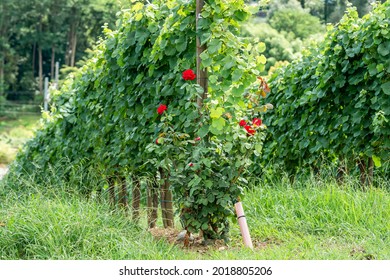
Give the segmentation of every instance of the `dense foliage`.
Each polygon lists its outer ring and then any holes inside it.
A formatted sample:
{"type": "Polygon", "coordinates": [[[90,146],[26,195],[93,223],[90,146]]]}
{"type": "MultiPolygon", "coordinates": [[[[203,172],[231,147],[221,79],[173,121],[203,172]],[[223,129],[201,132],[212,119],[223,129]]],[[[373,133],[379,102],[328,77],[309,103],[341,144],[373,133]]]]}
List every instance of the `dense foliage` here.
{"type": "Polygon", "coordinates": [[[270,126],[270,138],[267,145],[266,154],[269,158],[284,163],[290,171],[300,167],[309,165],[318,167],[322,163],[321,158],[344,161],[344,159],[363,160],[368,157],[372,159],[376,166],[380,166],[383,161],[389,159],[390,139],[390,34],[389,30],[390,20],[390,1],[380,5],[376,5],[372,13],[360,19],[356,9],[350,9],[337,26],[329,30],[323,44],[309,52],[301,59],[276,72],[271,79],[272,94],[270,100],[276,108],[268,119],[270,126]]]}
{"type": "Polygon", "coordinates": [[[37,174],[41,170],[66,158],[74,165],[87,161],[92,167],[108,176],[114,173],[128,173],[153,179],[159,170],[170,175],[170,184],[175,193],[184,227],[192,232],[202,229],[207,237],[225,236],[228,230],[227,217],[232,214],[233,202],[237,199],[246,183],[245,176],[246,167],[251,164],[251,154],[259,155],[262,147],[263,129],[260,118],[270,105],[261,105],[260,99],[269,91],[267,84],[258,76],[266,61],[264,55],[259,55],[264,49],[264,43],[252,44],[238,36],[240,23],[250,16],[252,10],[241,1],[210,0],[205,2],[197,31],[195,27],[195,1],[172,1],[135,2],[131,9],[122,11],[116,30],[104,29],[105,39],[98,45],[93,56],[72,79],[68,80],[61,91],[54,98],[52,112],[45,125],[29,143],[14,165],[13,171],[22,174],[37,174]],[[197,99],[205,92],[195,81],[190,69],[196,69],[196,35],[207,48],[201,55],[203,67],[209,70],[208,92],[200,107],[197,99]]]}
{"type": "Polygon", "coordinates": [[[54,81],[54,65],[57,60],[61,66],[75,66],[77,61],[85,55],[85,51],[92,46],[101,33],[101,26],[106,23],[110,26],[115,26],[115,15],[120,9],[117,0],[34,0],[2,0],[0,4],[0,96],[9,91],[33,91],[38,89],[42,91],[42,77],[47,76],[54,81]]]}

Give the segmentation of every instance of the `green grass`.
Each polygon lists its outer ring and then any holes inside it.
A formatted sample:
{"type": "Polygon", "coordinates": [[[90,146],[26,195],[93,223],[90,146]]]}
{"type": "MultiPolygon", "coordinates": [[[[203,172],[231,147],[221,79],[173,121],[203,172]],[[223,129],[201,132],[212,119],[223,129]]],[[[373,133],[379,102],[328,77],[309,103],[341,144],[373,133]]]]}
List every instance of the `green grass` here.
{"type": "Polygon", "coordinates": [[[390,259],[390,204],[389,181],[383,181],[382,188],[374,188],[364,191],[357,190],[353,184],[346,186],[338,186],[329,182],[319,182],[309,181],[292,186],[283,181],[270,185],[258,184],[246,193],[243,202],[253,241],[256,247],[253,251],[243,247],[237,222],[231,221],[231,241],[227,250],[220,251],[214,248],[202,254],[196,251],[186,250],[162,240],[155,240],[145,228],[146,224],[143,220],[139,226],[134,225],[129,217],[120,212],[110,210],[105,202],[91,196],[87,198],[72,190],[72,186],[60,182],[55,186],[51,182],[38,186],[27,180],[19,182],[19,191],[11,190],[6,181],[0,182],[0,228],[0,259],[162,259],[280,259],[284,260],[297,259],[339,260],[344,259],[390,259]]]}
{"type": "Polygon", "coordinates": [[[0,118],[0,164],[8,164],[13,161],[18,151],[23,144],[29,139],[33,136],[33,130],[38,126],[40,115],[20,115],[19,117],[11,119],[7,118],[0,118]]]}

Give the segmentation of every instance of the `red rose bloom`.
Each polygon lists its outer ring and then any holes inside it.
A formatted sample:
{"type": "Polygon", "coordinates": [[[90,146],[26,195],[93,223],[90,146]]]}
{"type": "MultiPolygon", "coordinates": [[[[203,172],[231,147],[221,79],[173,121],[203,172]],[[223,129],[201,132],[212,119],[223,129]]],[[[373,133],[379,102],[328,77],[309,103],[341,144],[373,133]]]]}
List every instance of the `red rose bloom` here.
{"type": "Polygon", "coordinates": [[[186,70],[182,73],[182,76],[185,81],[186,80],[194,80],[196,77],[196,75],[192,69],[188,69],[186,70]]]}
{"type": "Polygon", "coordinates": [[[189,163],[188,166],[191,167],[193,166],[193,163],[189,163]]]}
{"type": "Polygon", "coordinates": [[[157,113],[160,115],[162,115],[164,111],[168,110],[167,109],[167,106],[163,104],[161,104],[157,109],[157,113]]]}
{"type": "Polygon", "coordinates": [[[254,118],[252,122],[253,125],[258,127],[259,126],[263,125],[262,124],[262,120],[258,118],[254,118]]]}
{"type": "Polygon", "coordinates": [[[195,141],[200,141],[201,139],[202,138],[199,137],[195,138],[195,141]]]}
{"type": "Polygon", "coordinates": [[[243,127],[247,124],[245,120],[241,120],[239,123],[240,126],[243,127]]]}
{"type": "Polygon", "coordinates": [[[155,144],[159,144],[159,143],[157,138],[155,142],[157,143],[155,144]]]}
{"type": "Polygon", "coordinates": [[[249,135],[251,136],[255,134],[256,131],[250,126],[249,125],[245,125],[244,127],[248,134],[249,135]]]}

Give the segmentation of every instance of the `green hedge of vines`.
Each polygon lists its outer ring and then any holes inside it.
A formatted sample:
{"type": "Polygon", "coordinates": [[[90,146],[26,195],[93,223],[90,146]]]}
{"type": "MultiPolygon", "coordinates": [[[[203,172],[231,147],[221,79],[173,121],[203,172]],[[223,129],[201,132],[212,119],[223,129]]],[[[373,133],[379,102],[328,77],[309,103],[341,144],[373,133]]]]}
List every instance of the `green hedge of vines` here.
{"type": "Polygon", "coordinates": [[[195,1],[173,0],[155,0],[150,3],[134,2],[130,9],[122,11],[115,30],[104,29],[105,39],[98,44],[93,56],[75,76],[67,81],[61,90],[54,98],[52,111],[44,126],[19,155],[13,169],[20,174],[30,174],[44,171],[50,164],[55,164],[66,158],[73,164],[88,161],[92,167],[108,176],[116,172],[153,178],[160,169],[170,174],[170,185],[175,194],[177,205],[185,228],[192,232],[202,229],[209,237],[225,237],[228,230],[227,217],[233,214],[233,203],[242,192],[242,186],[246,184],[245,175],[253,154],[259,155],[264,137],[263,126],[252,125],[254,117],[260,118],[269,106],[262,105],[261,95],[266,86],[258,76],[267,59],[261,54],[265,47],[261,42],[249,42],[239,37],[240,24],[256,11],[241,0],[206,0],[197,31],[195,25],[195,1]],[[204,90],[193,80],[183,80],[182,73],[186,70],[196,68],[196,34],[207,48],[201,55],[203,67],[208,68],[208,94],[201,109],[197,105],[197,98],[204,90]],[[243,118],[256,133],[248,135],[247,130],[238,124],[243,118]],[[160,105],[166,105],[166,110],[157,111],[160,105]]]}
{"type": "Polygon", "coordinates": [[[306,53],[303,58],[277,71],[270,80],[270,85],[273,91],[269,101],[275,105],[275,109],[268,117],[270,135],[265,153],[268,160],[272,159],[277,162],[281,162],[292,172],[298,168],[307,165],[319,167],[324,158],[337,161],[345,159],[372,158],[376,166],[380,166],[383,161],[389,160],[390,150],[390,4],[388,0],[384,5],[376,5],[371,13],[360,19],[355,9],[350,9],[336,27],[329,27],[324,43],[306,53]]]}

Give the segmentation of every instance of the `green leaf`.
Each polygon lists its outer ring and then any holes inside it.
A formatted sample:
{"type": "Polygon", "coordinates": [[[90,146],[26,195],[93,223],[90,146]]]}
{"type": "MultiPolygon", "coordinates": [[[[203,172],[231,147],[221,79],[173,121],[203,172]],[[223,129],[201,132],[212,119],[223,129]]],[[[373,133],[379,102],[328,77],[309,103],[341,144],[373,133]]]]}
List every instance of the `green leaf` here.
{"type": "Polygon", "coordinates": [[[209,79],[209,82],[214,84],[218,81],[218,77],[215,75],[210,75],[208,79],[209,79]]]}
{"type": "Polygon", "coordinates": [[[260,143],[257,143],[255,146],[255,150],[260,154],[261,154],[263,147],[264,146],[260,143]]]}
{"type": "Polygon", "coordinates": [[[208,194],[207,198],[210,203],[213,203],[215,200],[215,196],[211,193],[209,194],[208,194]]]}
{"type": "Polygon", "coordinates": [[[237,69],[233,71],[232,76],[232,81],[238,81],[242,76],[244,72],[240,69],[237,69]]]}
{"type": "Polygon", "coordinates": [[[208,67],[212,64],[212,60],[209,55],[207,51],[205,51],[201,53],[200,56],[203,68],[204,67],[208,67]]]}
{"type": "Polygon", "coordinates": [[[245,11],[241,10],[238,10],[234,12],[233,18],[236,20],[240,21],[244,21],[248,18],[249,14],[245,11]]]}
{"type": "Polygon", "coordinates": [[[371,63],[368,67],[369,74],[372,76],[376,75],[377,73],[377,67],[376,63],[371,63]]]}
{"type": "Polygon", "coordinates": [[[137,75],[135,81],[134,79],[134,84],[139,84],[142,80],[144,76],[144,75],[145,74],[141,73],[137,75]]]}
{"type": "Polygon", "coordinates": [[[184,52],[186,50],[187,46],[187,42],[186,38],[182,38],[182,37],[178,39],[175,42],[175,46],[177,51],[180,52],[184,52]]]}
{"type": "Polygon", "coordinates": [[[390,43],[389,41],[385,41],[387,42],[384,42],[379,45],[377,50],[379,54],[383,56],[384,57],[386,57],[390,52],[390,43]]]}
{"type": "Polygon", "coordinates": [[[194,177],[188,184],[189,187],[194,188],[196,186],[198,186],[202,179],[200,179],[202,178],[196,175],[194,175],[194,177]]]}
{"type": "Polygon", "coordinates": [[[381,163],[381,159],[375,155],[373,155],[372,158],[375,166],[378,167],[378,168],[382,166],[381,163]]]}
{"type": "Polygon", "coordinates": [[[206,188],[211,189],[213,185],[213,181],[209,180],[206,180],[204,183],[206,188]]]}
{"type": "Polygon", "coordinates": [[[233,146],[234,145],[230,142],[228,142],[224,144],[224,150],[228,153],[232,150],[233,146]]]}
{"type": "Polygon", "coordinates": [[[139,21],[142,20],[143,16],[143,14],[141,13],[137,13],[135,17],[135,21],[139,21]]]}
{"type": "Polygon", "coordinates": [[[381,87],[383,91],[386,95],[390,95],[390,81],[388,82],[387,82],[381,85],[381,87]]]}
{"type": "Polygon", "coordinates": [[[217,119],[221,117],[225,110],[221,107],[216,107],[218,108],[212,108],[210,111],[210,117],[213,119],[217,119]]]}
{"type": "Polygon", "coordinates": [[[148,73],[149,77],[152,77],[154,73],[155,67],[155,65],[153,64],[149,66],[148,73]]]}
{"type": "Polygon", "coordinates": [[[210,159],[206,158],[204,158],[203,160],[202,158],[202,162],[206,167],[210,168],[211,167],[211,163],[210,159]]]}
{"type": "Polygon", "coordinates": [[[218,128],[214,126],[210,126],[210,129],[209,130],[212,134],[217,135],[221,135],[223,132],[223,130],[219,130],[218,128]]]}
{"type": "Polygon", "coordinates": [[[218,130],[222,131],[224,127],[226,122],[225,119],[221,118],[214,118],[212,121],[212,127],[216,128],[218,130]]]}
{"type": "MultiPolygon", "coordinates": [[[[241,97],[241,96],[244,92],[245,91],[245,87],[242,85],[240,85],[240,86],[232,88],[232,92],[233,96],[240,97],[241,97]]],[[[241,107],[245,108],[246,108],[246,107],[245,103],[241,102],[240,104],[242,103],[245,104],[241,107]]]]}
{"type": "Polygon", "coordinates": [[[266,64],[267,60],[265,56],[263,55],[259,55],[261,56],[257,57],[257,62],[260,64],[266,64]]]}
{"type": "Polygon", "coordinates": [[[196,84],[195,87],[196,92],[199,94],[203,94],[204,93],[204,89],[198,84],[196,84]]]}
{"type": "Polygon", "coordinates": [[[384,69],[384,65],[383,64],[379,64],[376,66],[377,72],[381,73],[379,72],[382,72],[384,69]]]}
{"type": "Polygon", "coordinates": [[[264,42],[259,42],[261,43],[258,43],[257,47],[257,51],[260,53],[264,52],[266,50],[266,46],[264,42]]]}
{"type": "Polygon", "coordinates": [[[198,130],[197,135],[198,137],[203,138],[206,136],[209,131],[209,127],[208,125],[204,125],[198,130]]]}
{"type": "Polygon", "coordinates": [[[208,44],[207,49],[210,54],[217,53],[219,49],[220,49],[222,45],[222,41],[219,39],[212,39],[208,44]]]}
{"type": "Polygon", "coordinates": [[[138,2],[132,6],[132,11],[137,12],[143,9],[144,5],[143,3],[139,2],[138,2]]]}

